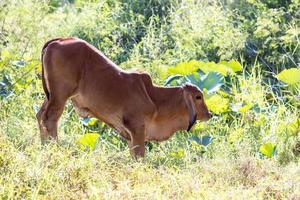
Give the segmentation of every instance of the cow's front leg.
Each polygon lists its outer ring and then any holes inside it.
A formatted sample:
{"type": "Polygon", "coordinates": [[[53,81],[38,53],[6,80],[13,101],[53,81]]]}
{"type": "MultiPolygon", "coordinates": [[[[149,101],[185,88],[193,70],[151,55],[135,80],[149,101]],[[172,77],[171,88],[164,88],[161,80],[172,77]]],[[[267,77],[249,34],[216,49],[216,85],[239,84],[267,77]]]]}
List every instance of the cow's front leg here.
{"type": "Polygon", "coordinates": [[[128,141],[128,145],[132,156],[135,158],[144,157],[145,153],[145,144],[144,137],[140,137],[134,136],[133,137],[131,141],[128,141]]]}
{"type": "Polygon", "coordinates": [[[143,123],[140,119],[138,120],[134,120],[128,121],[130,120],[124,120],[124,125],[130,133],[129,132],[131,140],[128,140],[128,145],[131,153],[134,158],[144,157],[145,153],[145,128],[144,121],[143,123]]]}

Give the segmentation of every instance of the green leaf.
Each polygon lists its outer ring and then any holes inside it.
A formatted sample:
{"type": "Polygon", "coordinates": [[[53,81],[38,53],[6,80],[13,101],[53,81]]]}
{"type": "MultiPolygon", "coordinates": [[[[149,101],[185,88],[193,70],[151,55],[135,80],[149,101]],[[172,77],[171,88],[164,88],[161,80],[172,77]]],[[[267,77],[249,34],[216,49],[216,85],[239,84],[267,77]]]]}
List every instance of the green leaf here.
{"type": "Polygon", "coordinates": [[[300,69],[296,68],[289,68],[291,69],[286,69],[280,72],[280,73],[275,77],[279,80],[290,85],[292,85],[300,82],[300,69]]]}
{"type": "Polygon", "coordinates": [[[192,131],[197,132],[201,132],[206,130],[209,129],[209,125],[207,123],[203,122],[198,122],[192,127],[192,131]]]}
{"type": "Polygon", "coordinates": [[[203,75],[202,76],[200,72],[196,73],[194,73],[188,76],[186,76],[187,81],[197,86],[201,89],[204,90],[204,89],[207,90],[207,93],[210,94],[220,89],[220,87],[224,85],[224,78],[222,75],[222,74],[215,72],[210,72],[207,74],[203,75]]]}
{"type": "Polygon", "coordinates": [[[224,76],[235,73],[235,72],[242,71],[242,67],[240,63],[236,60],[232,60],[228,62],[226,61],[222,61],[218,63],[212,62],[205,62],[201,61],[191,60],[192,61],[178,63],[175,67],[169,67],[167,70],[167,74],[170,75],[181,75],[186,76],[191,74],[199,70],[200,70],[206,74],[210,72],[217,72],[223,75],[224,76]]]}
{"type": "Polygon", "coordinates": [[[226,61],[222,61],[217,64],[221,64],[224,65],[229,68],[234,72],[237,72],[242,71],[242,66],[239,62],[235,60],[232,60],[228,62],[226,61]]]}
{"type": "Polygon", "coordinates": [[[199,136],[192,136],[190,139],[190,141],[194,141],[198,144],[200,145],[207,146],[212,142],[213,137],[209,135],[204,135],[206,136],[197,137],[199,136]]]}
{"type": "Polygon", "coordinates": [[[266,157],[270,158],[276,155],[276,145],[275,145],[271,143],[266,143],[262,145],[259,149],[260,153],[266,157]]]}
{"type": "Polygon", "coordinates": [[[300,118],[297,119],[287,125],[287,129],[289,132],[290,133],[293,135],[298,135],[300,132],[300,118]]]}
{"type": "Polygon", "coordinates": [[[241,113],[245,113],[249,111],[253,106],[253,104],[249,104],[245,105],[238,109],[240,110],[237,110],[241,113]]]}
{"type": "Polygon", "coordinates": [[[169,76],[165,82],[165,85],[168,85],[172,83],[172,82],[177,80],[183,77],[182,75],[171,75],[173,76],[169,76]]]}
{"type": "Polygon", "coordinates": [[[80,137],[77,141],[78,144],[81,145],[82,150],[83,149],[90,148],[92,150],[94,150],[96,146],[96,144],[100,135],[97,133],[88,133],[80,137]]]}
{"type": "Polygon", "coordinates": [[[183,75],[183,76],[191,74],[194,72],[196,72],[198,68],[199,62],[195,60],[194,60],[187,62],[183,62],[178,64],[174,67],[170,67],[167,69],[167,73],[170,75],[183,75]]]}
{"type": "Polygon", "coordinates": [[[233,70],[225,65],[221,64],[218,64],[214,62],[210,62],[206,63],[200,61],[199,63],[200,63],[199,69],[203,71],[206,74],[210,72],[217,72],[223,75],[224,76],[225,76],[230,73],[233,73],[233,70]]]}
{"type": "Polygon", "coordinates": [[[208,94],[212,93],[220,89],[220,87],[224,85],[224,78],[220,73],[214,72],[209,72],[207,75],[201,76],[201,81],[198,85],[202,90],[205,89],[207,90],[208,94]]]}

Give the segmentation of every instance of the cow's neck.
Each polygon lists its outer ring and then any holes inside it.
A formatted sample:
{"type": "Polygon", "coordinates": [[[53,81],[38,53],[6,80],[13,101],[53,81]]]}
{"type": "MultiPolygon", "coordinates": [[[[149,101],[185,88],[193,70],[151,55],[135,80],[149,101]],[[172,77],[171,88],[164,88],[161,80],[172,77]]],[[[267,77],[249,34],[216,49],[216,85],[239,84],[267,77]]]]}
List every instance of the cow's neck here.
{"type": "Polygon", "coordinates": [[[161,124],[165,127],[169,129],[169,131],[173,132],[179,130],[183,130],[187,129],[189,120],[188,115],[187,109],[183,94],[183,89],[180,87],[173,87],[169,88],[161,87],[154,87],[154,95],[152,95],[153,99],[152,99],[154,102],[157,108],[157,121],[162,120],[160,121],[166,125],[161,124]]]}

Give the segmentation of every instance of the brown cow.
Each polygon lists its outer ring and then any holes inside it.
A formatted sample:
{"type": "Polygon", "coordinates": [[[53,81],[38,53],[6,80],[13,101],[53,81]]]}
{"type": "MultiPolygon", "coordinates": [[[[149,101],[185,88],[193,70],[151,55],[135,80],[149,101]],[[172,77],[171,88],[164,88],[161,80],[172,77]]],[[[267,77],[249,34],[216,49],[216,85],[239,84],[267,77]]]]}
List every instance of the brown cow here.
{"type": "Polygon", "coordinates": [[[76,38],[58,38],[48,41],[44,46],[42,52],[42,63],[43,67],[42,80],[44,90],[46,94],[46,98],[40,110],[37,115],[42,140],[53,138],[57,140],[57,123],[63,111],[66,101],[70,98],[76,110],[81,117],[93,116],[106,123],[113,128],[123,137],[127,140],[130,149],[134,156],[144,156],[145,148],[144,143],[151,140],[162,141],[167,139],[173,135],[177,130],[189,130],[196,120],[207,120],[211,118],[211,114],[208,110],[203,98],[202,92],[195,86],[188,84],[181,87],[161,87],[153,85],[150,76],[145,73],[132,73],[124,71],[106,57],[98,50],[95,47],[84,41],[76,38]]]}

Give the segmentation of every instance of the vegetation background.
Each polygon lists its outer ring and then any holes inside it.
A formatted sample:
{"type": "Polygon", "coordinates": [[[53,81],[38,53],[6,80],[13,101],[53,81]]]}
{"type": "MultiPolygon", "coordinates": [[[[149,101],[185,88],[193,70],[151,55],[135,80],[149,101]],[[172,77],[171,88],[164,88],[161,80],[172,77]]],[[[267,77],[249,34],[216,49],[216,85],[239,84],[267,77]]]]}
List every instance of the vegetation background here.
{"type": "MultiPolygon", "coordinates": [[[[291,85],[278,80],[276,75],[285,69],[300,67],[300,0],[108,0],[1,0],[0,5],[0,199],[295,199],[300,199],[300,115],[300,83],[296,81],[291,85]],[[69,102],[60,121],[59,142],[41,146],[35,115],[44,97],[39,74],[41,69],[40,56],[42,46],[47,40],[63,36],[75,36],[90,42],[116,63],[125,69],[134,68],[149,72],[156,84],[163,85],[168,77],[175,74],[187,75],[193,72],[193,63],[213,65],[219,69],[221,61],[234,61],[238,66],[240,62],[243,69],[229,75],[225,73],[222,85],[218,90],[207,95],[209,107],[217,115],[207,123],[198,123],[191,133],[179,132],[171,139],[160,144],[152,143],[147,145],[147,157],[143,160],[136,161],[131,158],[125,143],[110,128],[98,121],[79,119],[69,102]],[[79,141],[84,133],[97,133],[97,143],[93,148],[83,149],[79,141]],[[208,139],[206,143],[201,140],[208,139]]],[[[299,70],[286,79],[291,80],[299,78],[299,70]]]]}

